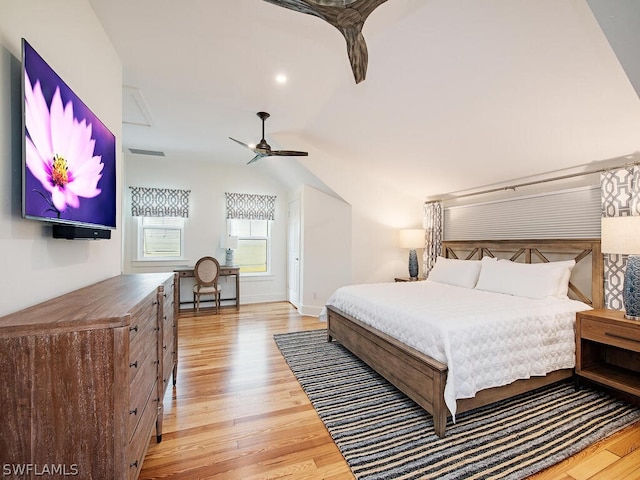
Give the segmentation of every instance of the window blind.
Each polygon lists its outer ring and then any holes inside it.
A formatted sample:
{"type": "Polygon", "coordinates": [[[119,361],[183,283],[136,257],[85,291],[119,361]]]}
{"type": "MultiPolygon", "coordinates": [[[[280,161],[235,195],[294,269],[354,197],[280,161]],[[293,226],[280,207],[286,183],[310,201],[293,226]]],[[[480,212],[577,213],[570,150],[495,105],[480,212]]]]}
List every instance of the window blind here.
{"type": "Polygon", "coordinates": [[[489,240],[512,239],[557,238],[599,238],[602,212],[600,190],[599,185],[572,189],[461,206],[444,207],[444,240],[489,240]]]}
{"type": "Polygon", "coordinates": [[[275,206],[276,196],[251,194],[233,193],[225,192],[226,202],[227,219],[245,219],[268,220],[274,220],[275,216],[275,206]]]}
{"type": "Polygon", "coordinates": [[[171,189],[159,188],[130,187],[131,193],[131,200],[132,216],[155,217],[182,217],[187,218],[189,214],[189,198],[190,190],[171,189]]]}

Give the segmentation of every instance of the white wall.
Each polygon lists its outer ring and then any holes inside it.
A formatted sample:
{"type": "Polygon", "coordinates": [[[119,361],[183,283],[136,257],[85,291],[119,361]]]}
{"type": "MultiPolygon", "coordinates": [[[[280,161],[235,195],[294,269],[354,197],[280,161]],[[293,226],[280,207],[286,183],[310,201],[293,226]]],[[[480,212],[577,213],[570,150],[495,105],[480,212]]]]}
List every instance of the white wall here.
{"type": "Polygon", "coordinates": [[[318,316],[329,298],[337,288],[352,283],[351,254],[352,250],[351,213],[351,206],[345,202],[306,185],[301,189],[301,273],[300,292],[301,304],[299,310],[301,314],[318,316]]]}
{"type": "MultiPolygon", "coordinates": [[[[1,266],[4,273],[0,278],[0,315],[9,313],[121,273],[121,224],[113,231],[111,240],[87,241],[56,240],[52,238],[51,227],[39,222],[21,218],[21,37],[25,38],[116,136],[118,148],[121,143],[122,65],[87,0],[3,0],[0,4],[0,252],[1,266]]],[[[121,172],[122,165],[121,156],[118,151],[117,172],[121,172]]],[[[119,204],[117,218],[121,218],[119,204]]],[[[118,191],[122,184],[118,180],[118,191]]]]}
{"type": "Polygon", "coordinates": [[[398,230],[406,228],[421,228],[423,223],[424,192],[399,190],[390,183],[395,165],[394,159],[390,158],[386,172],[375,172],[368,169],[352,158],[339,158],[317,149],[312,156],[304,157],[300,160],[308,170],[327,185],[351,206],[351,269],[352,283],[392,282],[395,277],[408,275],[408,251],[400,248],[398,244],[398,230]]]}
{"type": "MultiPolygon", "coordinates": [[[[264,194],[277,196],[275,218],[272,224],[272,239],[271,276],[241,276],[241,304],[286,300],[286,269],[287,193],[280,184],[269,176],[260,174],[259,170],[245,165],[235,166],[204,161],[189,161],[160,157],[126,154],[125,159],[126,174],[124,192],[124,218],[125,228],[124,251],[124,270],[128,273],[136,273],[156,271],[170,271],[179,266],[193,266],[200,257],[210,255],[218,259],[222,265],[225,261],[225,252],[220,246],[220,236],[226,234],[226,213],[225,192],[264,194]],[[136,221],[131,215],[130,203],[131,199],[129,186],[167,188],[191,190],[189,201],[189,217],[185,222],[185,240],[186,260],[173,262],[135,262],[136,221]]],[[[235,285],[233,277],[221,281],[223,291],[222,296],[227,298],[233,296],[235,285]]],[[[190,298],[193,282],[186,278],[181,287],[181,296],[183,301],[190,298]]]]}

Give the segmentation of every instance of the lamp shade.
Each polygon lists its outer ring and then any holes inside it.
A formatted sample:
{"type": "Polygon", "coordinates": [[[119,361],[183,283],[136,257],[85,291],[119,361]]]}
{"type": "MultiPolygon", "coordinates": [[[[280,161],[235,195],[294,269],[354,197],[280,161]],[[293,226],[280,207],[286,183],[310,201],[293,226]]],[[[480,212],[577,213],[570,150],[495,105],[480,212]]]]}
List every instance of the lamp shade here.
{"type": "Polygon", "coordinates": [[[634,255],[640,254],[640,215],[635,216],[603,217],[601,223],[601,249],[603,253],[627,254],[634,255]]]}
{"type": "Polygon", "coordinates": [[[399,246],[402,248],[412,249],[423,248],[425,245],[425,230],[421,229],[404,229],[399,231],[399,246]]]}
{"type": "Polygon", "coordinates": [[[237,249],[238,245],[239,237],[234,235],[226,235],[228,236],[223,236],[221,239],[221,247],[225,249],[237,249]]]}

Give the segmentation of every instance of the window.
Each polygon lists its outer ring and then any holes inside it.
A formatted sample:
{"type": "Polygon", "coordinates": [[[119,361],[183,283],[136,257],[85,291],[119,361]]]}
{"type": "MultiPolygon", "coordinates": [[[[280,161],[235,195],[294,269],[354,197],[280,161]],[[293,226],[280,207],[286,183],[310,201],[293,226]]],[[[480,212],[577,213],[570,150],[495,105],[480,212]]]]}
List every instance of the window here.
{"type": "Polygon", "coordinates": [[[229,219],[227,225],[228,234],[238,236],[238,248],[234,253],[234,263],[239,266],[241,273],[256,274],[270,274],[270,236],[271,224],[270,220],[229,219]]]}
{"type": "Polygon", "coordinates": [[[184,218],[180,217],[138,217],[138,237],[137,260],[173,260],[182,258],[184,251],[184,218]]]}

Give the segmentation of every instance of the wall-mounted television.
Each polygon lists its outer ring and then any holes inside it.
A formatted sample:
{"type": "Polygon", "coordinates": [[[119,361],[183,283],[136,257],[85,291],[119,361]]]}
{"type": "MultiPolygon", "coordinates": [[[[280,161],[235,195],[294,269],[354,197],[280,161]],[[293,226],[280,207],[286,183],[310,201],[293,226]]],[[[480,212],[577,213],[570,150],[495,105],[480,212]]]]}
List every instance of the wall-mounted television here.
{"type": "MultiPolygon", "coordinates": [[[[40,56],[26,40],[22,38],[22,57],[23,141],[22,214],[24,218],[46,221],[54,224],[54,238],[57,230],[66,233],[63,238],[81,237],[92,229],[99,232],[116,228],[116,140],[114,135],[40,56]]],[[[89,234],[91,238],[107,238],[102,234],[89,234]]]]}

